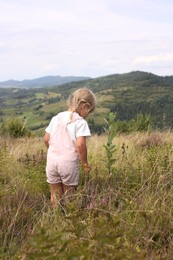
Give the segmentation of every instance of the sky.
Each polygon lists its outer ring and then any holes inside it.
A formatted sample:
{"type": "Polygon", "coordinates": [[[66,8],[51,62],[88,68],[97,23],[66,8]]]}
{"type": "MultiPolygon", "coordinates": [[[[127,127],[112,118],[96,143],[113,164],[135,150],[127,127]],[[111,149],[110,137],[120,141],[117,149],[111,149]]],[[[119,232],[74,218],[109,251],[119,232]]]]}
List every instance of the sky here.
{"type": "Polygon", "coordinates": [[[49,75],[70,76],[86,76],[94,78],[118,73],[120,74],[138,70],[153,73],[157,75],[166,76],[173,75],[173,0],[0,0],[0,81],[5,81],[11,79],[19,80],[36,78],[49,75]]]}

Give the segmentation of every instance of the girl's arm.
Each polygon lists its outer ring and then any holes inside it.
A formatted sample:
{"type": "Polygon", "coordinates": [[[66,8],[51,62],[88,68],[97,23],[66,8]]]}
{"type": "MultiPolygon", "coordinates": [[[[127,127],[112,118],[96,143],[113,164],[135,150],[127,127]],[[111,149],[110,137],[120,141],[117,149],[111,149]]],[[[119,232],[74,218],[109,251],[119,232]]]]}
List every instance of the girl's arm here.
{"type": "Polygon", "coordinates": [[[44,136],[44,140],[45,144],[47,147],[48,149],[49,146],[50,134],[46,132],[44,136]]]}
{"type": "Polygon", "coordinates": [[[87,150],[86,141],[86,137],[80,136],[82,137],[78,137],[76,141],[76,145],[78,154],[79,154],[79,158],[82,164],[88,163],[87,162],[87,150]]]}
{"type": "Polygon", "coordinates": [[[81,162],[84,168],[85,173],[86,172],[89,172],[91,170],[91,166],[88,163],[87,156],[87,152],[86,137],[80,136],[82,137],[78,137],[76,141],[76,143],[77,151],[79,155],[79,159],[81,162]]]}

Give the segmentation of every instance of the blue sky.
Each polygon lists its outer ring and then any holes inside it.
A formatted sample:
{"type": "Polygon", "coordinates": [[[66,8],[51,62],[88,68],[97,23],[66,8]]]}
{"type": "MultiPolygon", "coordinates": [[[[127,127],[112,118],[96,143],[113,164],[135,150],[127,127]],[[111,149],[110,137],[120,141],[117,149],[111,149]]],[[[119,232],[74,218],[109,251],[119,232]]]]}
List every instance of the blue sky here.
{"type": "Polygon", "coordinates": [[[173,75],[173,0],[167,0],[78,0],[0,0],[0,81],[11,79],[21,80],[35,78],[48,75],[73,76],[85,76],[96,77],[118,73],[124,73],[136,70],[151,72],[157,75],[173,75]]]}

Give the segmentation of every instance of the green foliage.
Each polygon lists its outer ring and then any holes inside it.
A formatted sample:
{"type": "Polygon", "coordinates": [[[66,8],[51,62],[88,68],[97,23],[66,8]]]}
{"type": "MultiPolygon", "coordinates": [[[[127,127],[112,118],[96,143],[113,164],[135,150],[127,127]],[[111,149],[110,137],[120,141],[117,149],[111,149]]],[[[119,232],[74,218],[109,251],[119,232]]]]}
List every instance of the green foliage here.
{"type": "Polygon", "coordinates": [[[25,136],[31,136],[31,132],[29,130],[26,126],[26,121],[21,121],[20,119],[16,118],[17,119],[12,119],[7,122],[3,122],[3,123],[0,129],[0,133],[3,135],[10,136],[10,137],[19,138],[25,136]]]}
{"type": "Polygon", "coordinates": [[[150,130],[151,124],[151,119],[150,115],[145,114],[144,116],[142,113],[138,113],[140,114],[137,114],[137,116],[134,129],[132,130],[136,131],[140,131],[141,133],[141,131],[145,132],[150,130]]]}
{"type": "Polygon", "coordinates": [[[152,127],[152,120],[150,115],[146,114],[138,113],[135,119],[132,119],[128,121],[122,121],[116,120],[116,126],[115,124],[116,132],[119,133],[125,133],[138,132],[142,132],[151,131],[152,127]]]}
{"type": "MultiPolygon", "coordinates": [[[[102,130],[104,122],[104,117],[106,117],[107,113],[112,112],[117,114],[118,127],[123,130],[119,132],[131,132],[134,127],[133,120],[136,120],[138,114],[149,115],[152,119],[152,125],[154,129],[167,129],[173,127],[173,109],[172,105],[173,101],[172,87],[173,77],[161,77],[148,73],[136,71],[125,74],[116,74],[103,77],[65,84],[61,86],[56,86],[47,88],[25,89],[0,89],[0,102],[1,118],[4,122],[9,118],[13,118],[17,115],[21,118],[21,112],[28,120],[28,127],[34,131],[42,128],[41,124],[47,125],[50,119],[50,115],[66,109],[66,100],[70,92],[82,87],[87,87],[93,90],[97,97],[97,110],[94,114],[94,123],[91,123],[91,128],[92,132],[102,133],[102,130]],[[127,125],[132,123],[132,129],[127,125]],[[36,129],[35,124],[38,128],[36,129]]],[[[140,127],[138,123],[135,129],[140,127]]],[[[2,125],[1,120],[0,123],[2,125]]]]}
{"type": "Polygon", "coordinates": [[[107,125],[105,129],[105,131],[107,135],[107,141],[106,145],[103,145],[106,151],[107,160],[106,161],[106,167],[108,171],[109,175],[115,172],[115,169],[114,164],[116,160],[115,158],[114,160],[114,156],[116,149],[115,145],[113,144],[113,140],[115,136],[115,124],[116,114],[112,113],[109,113],[108,117],[106,118],[105,119],[107,125]]]}
{"type": "Polygon", "coordinates": [[[126,244],[122,233],[120,225],[120,221],[117,217],[110,214],[97,211],[93,211],[92,213],[84,211],[71,211],[68,215],[64,217],[65,227],[58,230],[55,229],[54,233],[49,234],[49,227],[47,226],[41,228],[37,230],[30,241],[30,245],[29,250],[25,250],[25,260],[34,259],[102,259],[132,259],[132,257],[136,257],[140,255],[136,251],[126,244]],[[111,226],[111,228],[108,232],[107,226],[111,226]]]}

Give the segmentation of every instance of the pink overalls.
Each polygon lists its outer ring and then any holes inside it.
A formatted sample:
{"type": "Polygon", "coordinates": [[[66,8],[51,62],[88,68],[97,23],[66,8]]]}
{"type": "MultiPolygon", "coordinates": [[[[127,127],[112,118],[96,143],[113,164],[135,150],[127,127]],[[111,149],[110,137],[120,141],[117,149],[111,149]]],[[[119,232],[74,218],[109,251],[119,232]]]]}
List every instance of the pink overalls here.
{"type": "MultiPolygon", "coordinates": [[[[47,157],[46,173],[47,177],[47,182],[51,184],[62,183],[68,185],[74,186],[78,185],[79,171],[79,160],[78,155],[75,144],[71,139],[69,132],[67,130],[67,126],[70,122],[70,118],[63,115],[68,115],[63,113],[59,113],[57,117],[55,126],[51,132],[50,135],[49,145],[47,157]]],[[[79,120],[82,118],[78,115],[75,115],[75,118],[73,118],[73,123],[75,120],[79,120]]]]}

